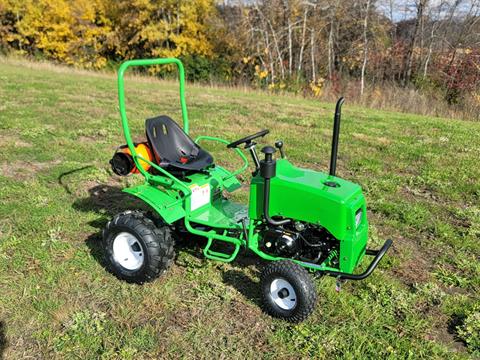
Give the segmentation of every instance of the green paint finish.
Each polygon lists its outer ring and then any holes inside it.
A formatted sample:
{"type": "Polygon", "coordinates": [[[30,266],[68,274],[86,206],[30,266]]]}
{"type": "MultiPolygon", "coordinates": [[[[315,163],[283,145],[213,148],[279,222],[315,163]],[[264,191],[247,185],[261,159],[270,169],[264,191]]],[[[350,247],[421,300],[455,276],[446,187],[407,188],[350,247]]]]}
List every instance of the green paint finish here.
{"type": "MultiPolygon", "coordinates": [[[[302,169],[294,166],[287,159],[279,159],[277,163],[276,176],[271,179],[271,189],[269,209],[269,216],[281,216],[322,226],[328,230],[334,237],[340,241],[340,271],[352,272],[364,254],[368,235],[368,224],[366,216],[365,200],[360,186],[342,179],[323,173],[307,169],[302,169]],[[362,217],[360,225],[357,230],[355,222],[355,215],[358,210],[362,210],[362,217]],[[338,183],[339,187],[329,187],[324,184],[329,180],[338,183]]],[[[250,218],[260,220],[263,216],[263,179],[258,175],[252,179],[250,193],[250,205],[249,214],[250,218]]]]}
{"type": "Polygon", "coordinates": [[[234,249],[231,254],[227,254],[216,251],[214,251],[210,249],[213,243],[213,238],[208,238],[208,241],[206,246],[203,251],[205,257],[209,259],[214,260],[225,262],[229,262],[233,261],[236,257],[240,249],[241,245],[242,244],[238,243],[234,244],[234,249]]]}
{"type": "Polygon", "coordinates": [[[126,110],[125,102],[124,79],[125,71],[130,67],[137,67],[174,64],[176,65],[179,73],[179,81],[180,103],[182,112],[183,128],[187,135],[189,132],[189,125],[188,116],[185,98],[185,74],[183,65],[181,61],[175,58],[159,58],[155,59],[144,59],[130,60],[123,63],[120,67],[118,73],[118,89],[119,109],[122,122],[122,125],[126,141],[137,167],[141,173],[147,180],[152,177],[151,175],[140,166],[138,158],[133,141],[131,137],[126,110]]]}
{"type": "Polygon", "coordinates": [[[349,225],[347,227],[347,236],[340,240],[340,270],[344,272],[352,273],[355,268],[361,261],[365,253],[368,237],[368,222],[366,214],[366,204],[363,195],[350,203],[347,212],[347,217],[349,225]],[[360,210],[361,212],[362,219],[357,227],[355,221],[355,213],[360,210]]]}
{"type": "MultiPolygon", "coordinates": [[[[320,172],[296,167],[285,159],[277,160],[277,168],[276,177],[271,179],[271,190],[269,210],[270,216],[281,216],[320,225],[326,228],[338,239],[344,239],[354,223],[354,218],[350,218],[351,207],[355,204],[360,208],[364,198],[362,194],[361,187],[353,183],[338,178],[334,178],[320,172]],[[336,181],[340,186],[335,188],[324,185],[326,181],[336,181]]],[[[251,218],[261,219],[263,215],[263,179],[258,175],[252,179],[250,198],[251,205],[249,214],[251,218]]]]}
{"type": "Polygon", "coordinates": [[[141,199],[151,206],[166,222],[170,224],[184,217],[185,215],[184,204],[183,206],[184,201],[174,192],[167,192],[149,184],[146,184],[135,187],[122,190],[141,199]]]}
{"type": "Polygon", "coordinates": [[[201,224],[207,225],[215,228],[234,229],[242,229],[241,221],[247,217],[248,211],[246,206],[221,198],[220,198],[207,207],[202,208],[193,212],[190,218],[190,221],[201,224]]]}

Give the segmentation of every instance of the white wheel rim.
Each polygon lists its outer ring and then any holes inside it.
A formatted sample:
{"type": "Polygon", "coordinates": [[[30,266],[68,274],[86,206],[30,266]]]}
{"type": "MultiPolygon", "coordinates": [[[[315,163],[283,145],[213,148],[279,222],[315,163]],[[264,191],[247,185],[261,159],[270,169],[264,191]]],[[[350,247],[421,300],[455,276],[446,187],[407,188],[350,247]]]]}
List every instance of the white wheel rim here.
{"type": "Polygon", "coordinates": [[[292,310],[296,306],[297,302],[297,298],[296,293],[292,285],[286,280],[282,278],[278,278],[273,280],[270,286],[270,295],[274,303],[279,307],[284,310],[292,310]]]}
{"type": "Polygon", "coordinates": [[[113,256],[116,262],[117,262],[124,268],[128,270],[137,270],[143,265],[144,261],[144,252],[142,247],[140,243],[137,238],[133,235],[127,232],[120,232],[115,238],[113,242],[113,256]]]}

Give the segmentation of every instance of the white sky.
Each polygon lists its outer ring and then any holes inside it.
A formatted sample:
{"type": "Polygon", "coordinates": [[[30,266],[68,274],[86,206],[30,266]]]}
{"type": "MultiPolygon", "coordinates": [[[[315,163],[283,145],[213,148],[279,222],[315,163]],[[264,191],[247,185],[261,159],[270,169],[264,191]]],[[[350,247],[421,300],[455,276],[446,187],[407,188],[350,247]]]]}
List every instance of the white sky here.
{"type": "MultiPolygon", "coordinates": [[[[385,14],[389,18],[393,17],[393,20],[396,22],[408,19],[414,17],[416,14],[416,5],[418,1],[412,0],[379,0],[377,3],[377,9],[385,14]]],[[[456,6],[455,16],[465,15],[470,10],[473,5],[478,12],[480,0],[428,0],[428,11],[432,17],[442,17],[447,15],[452,7],[456,6]]]]}

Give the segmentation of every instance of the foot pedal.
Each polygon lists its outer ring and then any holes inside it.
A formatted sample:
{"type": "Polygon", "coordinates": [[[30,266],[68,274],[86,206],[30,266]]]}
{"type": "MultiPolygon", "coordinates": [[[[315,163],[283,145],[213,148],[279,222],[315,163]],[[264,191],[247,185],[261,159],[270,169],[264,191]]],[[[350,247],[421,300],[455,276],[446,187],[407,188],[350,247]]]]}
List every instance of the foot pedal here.
{"type": "Polygon", "coordinates": [[[207,244],[203,250],[204,256],[209,259],[214,260],[225,262],[230,262],[234,260],[238,253],[240,249],[240,245],[235,243],[235,247],[232,253],[233,254],[226,254],[224,253],[211,250],[210,248],[213,242],[213,238],[209,237],[208,240],[207,244]]]}

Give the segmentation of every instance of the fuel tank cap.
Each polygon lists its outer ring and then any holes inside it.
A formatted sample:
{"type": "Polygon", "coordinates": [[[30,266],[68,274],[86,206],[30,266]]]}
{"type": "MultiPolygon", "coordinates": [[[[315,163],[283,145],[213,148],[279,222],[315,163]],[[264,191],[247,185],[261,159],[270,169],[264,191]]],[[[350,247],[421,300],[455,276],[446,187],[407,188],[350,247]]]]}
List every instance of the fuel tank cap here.
{"type": "Polygon", "coordinates": [[[340,184],[336,183],[338,182],[332,181],[326,181],[325,180],[324,185],[331,187],[335,187],[334,188],[340,187],[340,184]]]}

